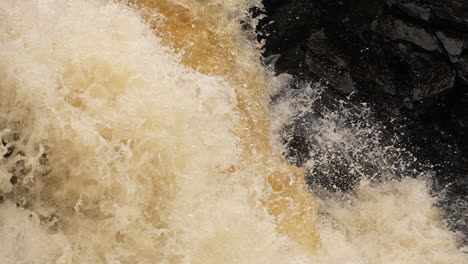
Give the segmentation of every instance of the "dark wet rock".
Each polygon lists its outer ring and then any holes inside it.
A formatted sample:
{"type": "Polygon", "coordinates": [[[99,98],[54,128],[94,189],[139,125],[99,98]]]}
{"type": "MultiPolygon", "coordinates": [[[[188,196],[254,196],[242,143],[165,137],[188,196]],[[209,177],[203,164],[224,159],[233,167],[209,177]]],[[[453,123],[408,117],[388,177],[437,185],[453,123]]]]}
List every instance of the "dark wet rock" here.
{"type": "Polygon", "coordinates": [[[449,56],[450,60],[453,62],[457,62],[458,58],[461,54],[463,50],[464,46],[464,42],[460,39],[452,38],[447,37],[444,33],[439,31],[436,34],[439,39],[442,43],[449,56]]]}
{"type": "Polygon", "coordinates": [[[323,5],[322,0],[313,0],[309,1],[297,0],[288,1],[276,0],[265,0],[264,3],[268,8],[267,19],[264,19],[259,26],[261,37],[268,40],[265,49],[265,53],[266,57],[273,55],[281,55],[278,59],[275,68],[281,72],[288,72],[295,75],[303,75],[302,70],[305,64],[305,58],[306,44],[303,40],[309,37],[310,28],[317,28],[319,25],[319,19],[323,5]]]}
{"type": "MultiPolygon", "coordinates": [[[[326,81],[328,89],[322,94],[326,98],[323,107],[333,110],[333,100],[346,100],[355,105],[365,102],[371,105],[377,120],[386,126],[389,134],[403,134],[401,141],[421,163],[432,164],[435,173],[433,189],[439,191],[451,183],[460,182],[468,176],[468,1],[462,0],[313,0],[296,0],[292,1],[266,0],[265,5],[267,18],[261,22],[259,28],[266,40],[264,56],[276,56],[275,70],[279,73],[288,73],[294,75],[298,83],[326,81]],[[345,96],[354,91],[352,98],[345,96]]],[[[298,165],[303,164],[309,157],[312,145],[316,144],[306,134],[311,132],[302,126],[304,122],[298,121],[286,129],[292,133],[285,133],[291,137],[286,155],[298,165]]],[[[336,162],[336,171],[331,178],[322,177],[318,184],[329,186],[338,185],[338,190],[347,190],[347,184],[353,185],[353,178],[344,180],[348,166],[345,162],[336,162]]],[[[449,191],[447,202],[443,207],[451,214],[458,198],[449,191]]],[[[466,184],[459,184],[462,192],[468,193],[466,184]]],[[[459,228],[452,223],[455,229],[459,228]]]]}
{"type": "Polygon", "coordinates": [[[433,35],[429,33],[423,28],[415,26],[410,25],[399,19],[395,20],[393,25],[394,31],[394,38],[397,40],[404,40],[412,43],[428,51],[432,51],[439,50],[439,46],[436,39],[433,35]]]}
{"type": "Polygon", "coordinates": [[[413,3],[395,3],[393,6],[396,12],[400,12],[410,17],[415,19],[419,19],[423,21],[429,21],[431,13],[431,11],[429,7],[420,5],[413,3]]]}
{"type": "Polygon", "coordinates": [[[448,28],[452,27],[454,31],[468,32],[468,2],[463,0],[428,0],[431,10],[433,14],[433,22],[439,26],[447,27],[448,28]]]}
{"type": "Polygon", "coordinates": [[[307,43],[308,49],[306,53],[306,64],[308,68],[308,76],[316,81],[325,80],[329,85],[337,90],[346,94],[349,94],[356,91],[353,80],[349,73],[348,63],[341,58],[339,52],[332,47],[325,34],[321,29],[312,33],[307,43]]]}
{"type": "Polygon", "coordinates": [[[455,84],[459,86],[468,85],[468,57],[466,52],[468,35],[464,30],[468,17],[466,1],[436,0],[427,1],[411,0],[393,0],[381,1],[359,0],[327,1],[323,0],[307,1],[265,1],[267,19],[260,26],[266,38],[265,55],[281,55],[276,63],[276,70],[280,73],[286,72],[296,76],[299,80],[315,82],[319,80],[327,80],[330,87],[343,94],[356,92],[355,98],[371,103],[381,113],[394,113],[405,114],[407,118],[418,120],[428,135],[444,133],[456,135],[460,126],[448,120],[463,119],[460,111],[455,111],[455,106],[463,105],[461,93],[455,84]],[[435,111],[439,111],[435,117],[427,118],[435,111]]]}
{"type": "Polygon", "coordinates": [[[457,66],[458,71],[461,78],[464,82],[464,83],[468,88],[468,53],[467,51],[459,60],[457,66]]]}
{"type": "MultiPolygon", "coordinates": [[[[459,99],[458,103],[453,106],[452,115],[452,119],[451,119],[453,123],[456,128],[456,134],[458,139],[460,143],[460,147],[463,152],[468,152],[468,91],[468,87],[464,86],[465,89],[459,92],[459,99]]],[[[468,160],[467,162],[467,169],[468,167],[468,160]]]]}
{"type": "Polygon", "coordinates": [[[412,72],[412,87],[413,85],[412,100],[417,101],[428,98],[432,98],[452,88],[455,82],[455,72],[451,65],[442,60],[436,59],[427,54],[425,54],[414,52],[408,62],[412,72]]]}

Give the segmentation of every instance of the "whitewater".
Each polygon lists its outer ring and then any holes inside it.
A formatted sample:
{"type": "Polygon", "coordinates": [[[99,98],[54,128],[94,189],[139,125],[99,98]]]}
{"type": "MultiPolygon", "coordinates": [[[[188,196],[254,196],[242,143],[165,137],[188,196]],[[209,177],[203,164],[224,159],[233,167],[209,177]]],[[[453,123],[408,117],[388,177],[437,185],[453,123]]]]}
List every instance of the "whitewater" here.
{"type": "MultiPolygon", "coordinates": [[[[257,22],[248,11],[253,7],[261,8],[261,2],[238,0],[109,1],[95,0],[0,0],[0,263],[357,263],[468,263],[468,257],[457,235],[443,225],[443,214],[435,205],[438,198],[431,195],[429,177],[388,177],[377,184],[364,178],[354,193],[317,196],[306,184],[303,170],[312,169],[328,158],[312,155],[304,169],[287,164],[282,155],[282,146],[278,136],[283,126],[309,109],[313,100],[298,100],[316,94],[312,86],[305,86],[301,95],[287,96],[272,106],[270,96],[288,85],[289,76],[276,76],[263,65],[261,58],[261,43],[257,43],[254,29],[257,22]]],[[[337,128],[337,118],[323,119],[310,128],[314,136],[330,146],[359,144],[361,139],[351,136],[352,131],[337,128]]]]}

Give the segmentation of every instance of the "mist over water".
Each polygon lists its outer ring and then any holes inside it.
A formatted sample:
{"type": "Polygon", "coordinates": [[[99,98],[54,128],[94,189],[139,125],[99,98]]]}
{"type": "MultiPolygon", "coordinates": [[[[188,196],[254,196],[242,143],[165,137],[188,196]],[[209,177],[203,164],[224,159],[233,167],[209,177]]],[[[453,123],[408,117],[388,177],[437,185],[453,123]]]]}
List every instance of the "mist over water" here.
{"type": "Polygon", "coordinates": [[[136,1],[126,2],[73,0],[2,0],[0,4],[0,258],[2,263],[457,263],[468,263],[468,257],[459,247],[456,235],[447,229],[430,193],[426,174],[418,171],[419,178],[402,178],[415,173],[406,172],[411,155],[402,154],[380,140],[377,125],[353,126],[361,121],[344,106],[341,112],[328,112],[318,118],[312,111],[320,92],[312,86],[279,97],[269,105],[269,96],[287,87],[288,77],[269,75],[261,63],[259,47],[248,33],[242,30],[241,23],[256,23],[248,14],[249,8],[260,3],[247,1],[136,1]],[[307,190],[303,170],[287,164],[281,155],[287,142],[288,125],[303,119],[303,127],[309,141],[315,144],[301,164],[311,177],[339,177],[332,169],[345,167],[357,176],[355,191],[344,194],[307,190]],[[332,164],[336,161],[343,162],[339,167],[332,164]]]}

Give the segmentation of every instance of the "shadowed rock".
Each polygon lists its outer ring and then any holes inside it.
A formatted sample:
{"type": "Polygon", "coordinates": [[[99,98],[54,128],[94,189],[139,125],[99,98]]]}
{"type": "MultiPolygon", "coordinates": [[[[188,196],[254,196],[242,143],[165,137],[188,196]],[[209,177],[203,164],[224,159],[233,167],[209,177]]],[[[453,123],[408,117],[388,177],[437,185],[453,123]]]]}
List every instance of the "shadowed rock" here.
{"type": "MultiPolygon", "coordinates": [[[[404,134],[402,141],[422,163],[433,164],[435,173],[433,190],[438,191],[468,175],[468,1],[458,0],[386,0],[382,1],[368,0],[296,0],[292,1],[266,0],[265,4],[267,18],[260,23],[259,28],[266,40],[264,56],[277,55],[275,70],[279,73],[289,73],[295,76],[299,83],[325,81],[330,89],[322,93],[328,103],[322,104],[329,109],[333,109],[333,100],[347,100],[345,95],[354,92],[350,100],[351,104],[370,103],[378,121],[387,126],[388,133],[404,134]]],[[[308,158],[315,143],[303,135],[309,134],[300,120],[285,129],[292,140],[286,143],[290,150],[285,153],[299,166],[308,158]]],[[[339,190],[351,189],[355,181],[343,175],[348,165],[337,161],[334,177],[321,177],[318,184],[328,186],[337,185],[339,190]]],[[[449,197],[443,207],[453,214],[454,199],[449,197]]],[[[452,228],[461,230],[467,225],[456,225],[451,221],[452,228]]],[[[466,184],[461,187],[467,193],[466,184]]]]}

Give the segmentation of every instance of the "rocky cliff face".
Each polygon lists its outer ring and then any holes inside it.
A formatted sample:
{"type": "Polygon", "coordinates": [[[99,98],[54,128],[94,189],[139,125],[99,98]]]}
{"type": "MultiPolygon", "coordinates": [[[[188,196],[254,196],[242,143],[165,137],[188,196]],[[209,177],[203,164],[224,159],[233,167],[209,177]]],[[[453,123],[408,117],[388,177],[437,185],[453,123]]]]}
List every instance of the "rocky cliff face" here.
{"type": "MultiPolygon", "coordinates": [[[[290,1],[264,0],[266,18],[260,24],[261,37],[267,40],[264,52],[265,57],[274,58],[276,73],[289,73],[302,82],[321,82],[327,84],[326,97],[348,99],[353,103],[369,102],[374,110],[375,118],[389,127],[387,133],[399,133],[403,142],[423,164],[432,164],[436,175],[434,187],[435,191],[446,190],[448,194],[446,200],[441,203],[452,214],[467,214],[468,170],[468,2],[464,0],[330,0],[294,0],[290,1]]],[[[308,150],[308,142],[300,140],[291,146],[286,154],[298,161],[308,150]]],[[[451,225],[456,229],[463,229],[467,224],[458,222],[451,225]]]]}

